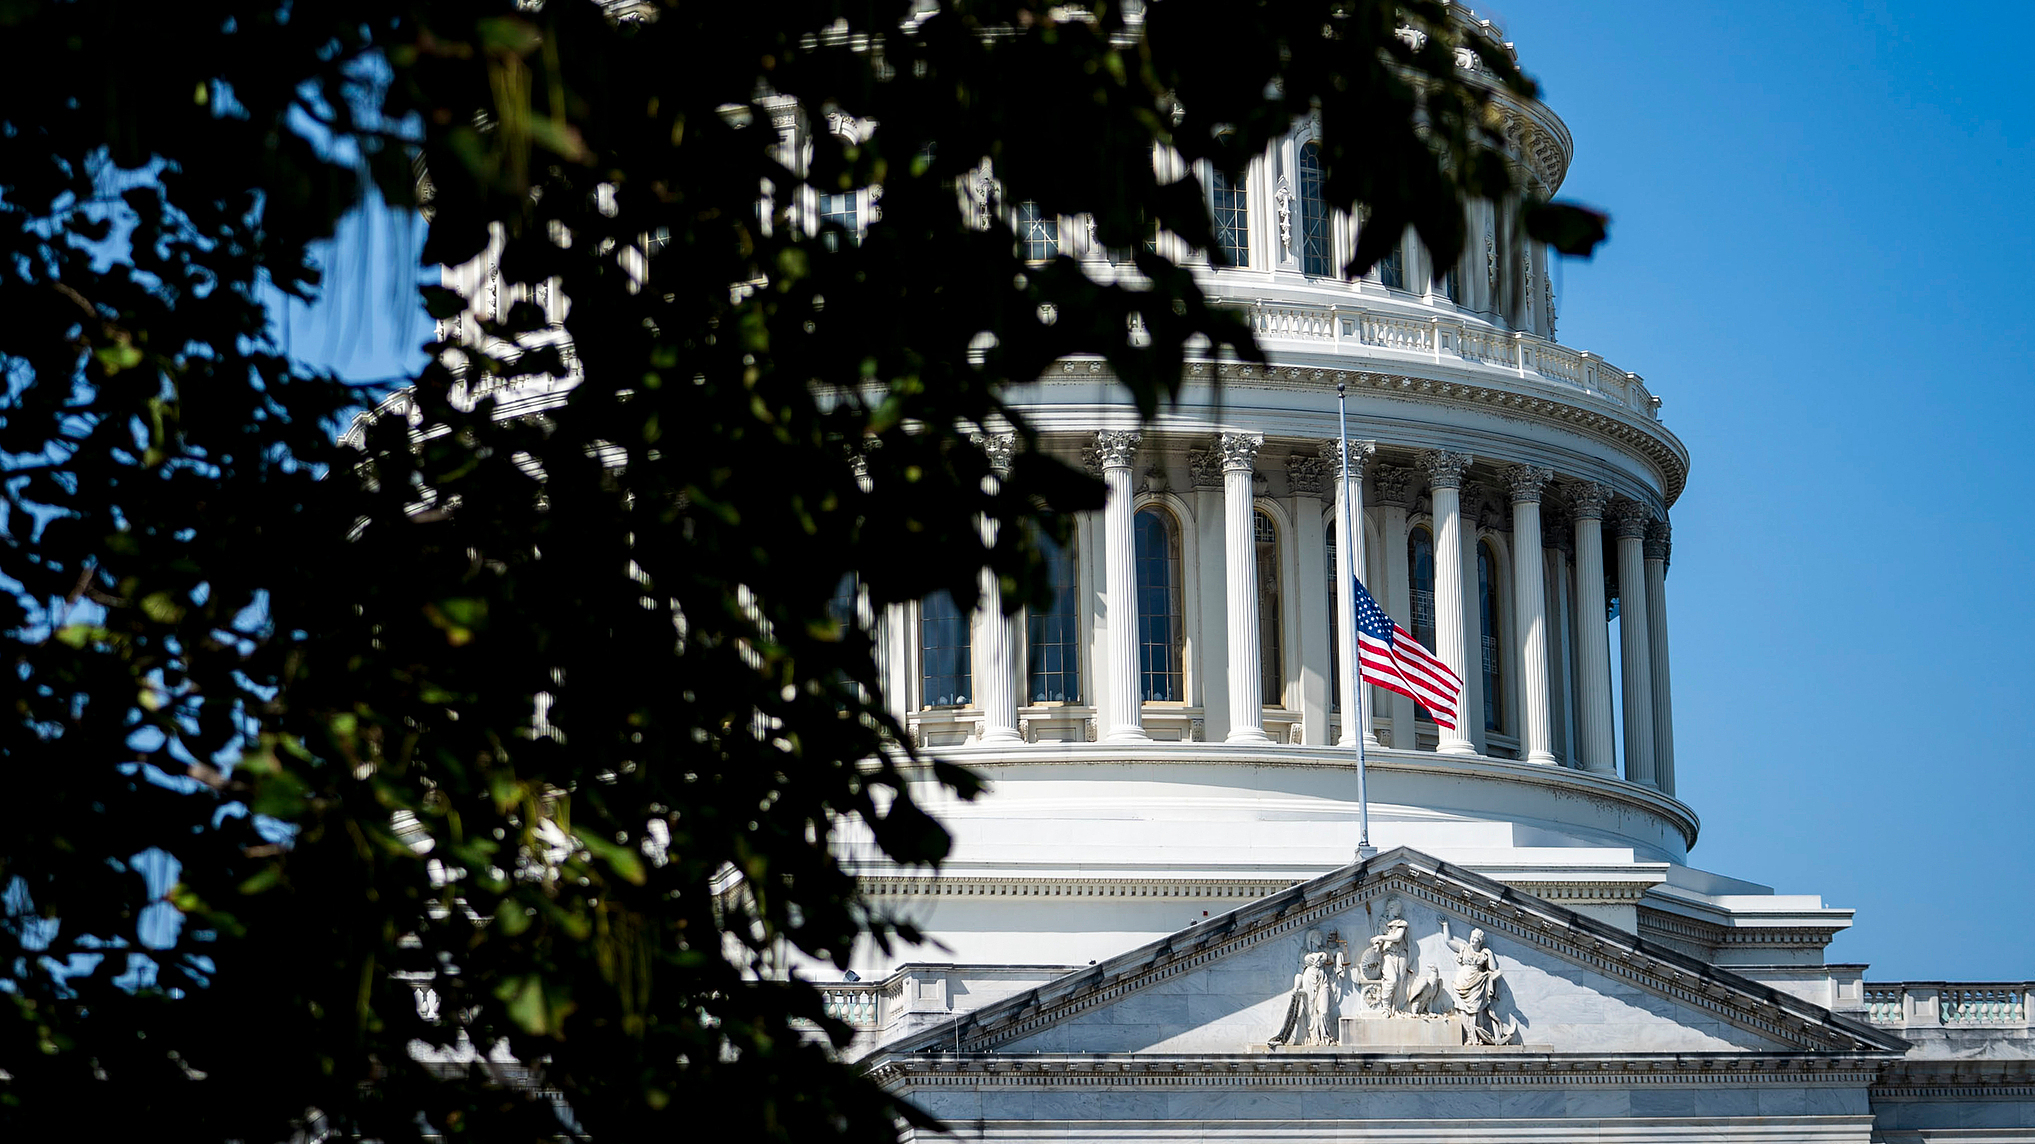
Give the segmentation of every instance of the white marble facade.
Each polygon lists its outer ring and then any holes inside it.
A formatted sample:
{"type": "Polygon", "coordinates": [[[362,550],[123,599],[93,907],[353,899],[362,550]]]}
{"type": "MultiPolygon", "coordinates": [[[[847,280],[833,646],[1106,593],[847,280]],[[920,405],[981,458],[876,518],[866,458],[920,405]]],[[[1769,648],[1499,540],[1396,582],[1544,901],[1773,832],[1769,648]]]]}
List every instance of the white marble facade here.
{"type": "MultiPolygon", "coordinates": [[[[1191,362],[1179,401],[1142,423],[1100,360],[1070,359],[1010,393],[1051,449],[1092,466],[1109,490],[1105,510],[1080,520],[1062,572],[1067,603],[1047,626],[986,611],[971,619],[965,677],[926,687],[917,608],[868,617],[883,651],[887,698],[920,745],[979,770],[991,792],[973,803],[934,803],[957,841],[940,872],[860,865],[870,902],[929,931],[939,950],[859,952],[855,981],[824,984],[874,1075],[969,1138],[1017,1141],[1657,1141],[2035,1142],[2035,983],[1877,983],[1824,955],[1853,912],[1691,865],[1701,823],[1676,784],[1701,758],[1676,758],[1670,661],[1670,512],[1689,474],[1689,455],[1640,377],[1559,342],[1545,252],[1519,251],[1528,307],[1510,323],[1495,310],[1497,259],[1477,245],[1441,280],[1410,234],[1393,268],[1345,283],[1277,222],[1303,205],[1291,176],[1314,131],[1307,123],[1256,162],[1243,182],[1250,222],[1236,270],[1200,270],[1211,298],[1249,320],[1270,363],[1191,362]],[[1465,677],[1462,732],[1441,732],[1405,699],[1367,687],[1360,718],[1338,645],[1349,618],[1331,588],[1351,573],[1465,677]],[[1374,859],[1354,866],[1358,819],[1352,763],[1365,745],[1374,859]],[[1342,538],[1337,391],[1348,392],[1352,538],[1342,538]]],[[[1545,106],[1508,101],[1507,127],[1535,189],[1553,194],[1571,156],[1568,132],[1545,106]]],[[[1062,252],[1102,279],[1116,273],[1105,252],[1070,243],[1062,252]]],[[[1355,220],[1332,219],[1333,265],[1355,242],[1355,220]]],[[[1675,624],[1720,622],[1674,607],[1675,624]]]]}

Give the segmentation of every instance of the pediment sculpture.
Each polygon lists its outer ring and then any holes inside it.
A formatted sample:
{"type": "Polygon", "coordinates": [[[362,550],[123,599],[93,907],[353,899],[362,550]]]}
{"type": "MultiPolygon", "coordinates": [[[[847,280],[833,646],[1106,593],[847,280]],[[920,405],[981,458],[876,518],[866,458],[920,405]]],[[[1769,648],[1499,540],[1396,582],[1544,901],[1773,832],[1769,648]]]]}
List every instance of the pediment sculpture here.
{"type": "Polygon", "coordinates": [[[1456,967],[1446,982],[1440,965],[1424,964],[1398,898],[1386,899],[1377,931],[1367,942],[1353,967],[1335,946],[1344,944],[1335,932],[1308,931],[1280,1031],[1266,1041],[1267,1048],[1342,1045],[1389,1046],[1503,1045],[1514,1043],[1520,1029],[1515,1017],[1499,1021],[1492,1006],[1503,972],[1481,929],[1473,929],[1467,938],[1455,938],[1445,918],[1440,923],[1442,944],[1456,967]]]}
{"type": "Polygon", "coordinates": [[[1331,956],[1326,946],[1340,943],[1336,934],[1323,935],[1316,929],[1307,933],[1300,970],[1295,976],[1282,1027],[1267,1043],[1271,1046],[1322,1046],[1335,1044],[1342,989],[1341,983],[1347,972],[1347,958],[1340,949],[1331,956]]]}

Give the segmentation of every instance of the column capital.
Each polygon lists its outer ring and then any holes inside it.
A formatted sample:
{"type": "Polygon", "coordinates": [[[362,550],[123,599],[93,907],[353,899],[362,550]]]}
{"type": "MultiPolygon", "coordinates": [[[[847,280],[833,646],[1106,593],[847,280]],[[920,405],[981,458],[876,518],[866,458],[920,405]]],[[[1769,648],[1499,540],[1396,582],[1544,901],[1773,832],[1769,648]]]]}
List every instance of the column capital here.
{"type": "Polygon", "coordinates": [[[1009,477],[1016,444],[1015,434],[977,434],[971,440],[984,451],[996,476],[1000,478],[1009,477]]]}
{"type": "MultiPolygon", "coordinates": [[[[1359,482],[1363,480],[1369,463],[1376,453],[1376,443],[1368,440],[1351,440],[1349,444],[1353,481],[1359,482]]],[[[1328,474],[1332,480],[1339,482],[1341,478],[1341,455],[1340,442],[1334,438],[1322,441],[1317,451],[1328,467],[1328,474]]]]}
{"type": "Polygon", "coordinates": [[[1239,471],[1248,473],[1254,471],[1257,457],[1264,443],[1263,434],[1226,432],[1218,435],[1218,449],[1220,453],[1222,471],[1226,473],[1239,471]]]}
{"type": "Polygon", "coordinates": [[[1289,490],[1294,496],[1310,496],[1319,498],[1328,495],[1328,476],[1333,462],[1326,456],[1291,453],[1287,461],[1287,474],[1289,490]]]}
{"type": "Polygon", "coordinates": [[[1513,503],[1538,503],[1546,487],[1553,478],[1552,469],[1526,464],[1517,464],[1506,470],[1504,476],[1511,493],[1513,503]]]}
{"type": "Polygon", "coordinates": [[[1604,486],[1593,482],[1573,482],[1564,486],[1571,506],[1572,515],[1575,520],[1604,519],[1606,505],[1611,500],[1611,491],[1604,486]]]}
{"type": "Polygon", "coordinates": [[[1380,465],[1373,469],[1377,500],[1382,505],[1404,509],[1410,505],[1413,470],[1405,467],[1380,465]]]}
{"type": "Polygon", "coordinates": [[[1215,448],[1191,449],[1188,456],[1193,485],[1197,488],[1221,488],[1223,484],[1221,456],[1215,448]]]}
{"type": "Polygon", "coordinates": [[[1657,519],[1650,522],[1647,527],[1644,550],[1646,560],[1651,561],[1658,560],[1664,562],[1668,560],[1671,550],[1671,523],[1664,519],[1657,519]]]}
{"type": "Polygon", "coordinates": [[[1103,468],[1128,468],[1132,465],[1141,440],[1141,433],[1135,430],[1127,431],[1104,430],[1096,432],[1094,446],[1103,468]]]}
{"type": "Polygon", "coordinates": [[[1644,540],[1651,517],[1651,511],[1644,503],[1620,497],[1612,503],[1607,520],[1615,537],[1622,539],[1637,539],[1644,540]]]}
{"type": "Polygon", "coordinates": [[[1473,460],[1472,454],[1442,449],[1425,451],[1419,459],[1428,474],[1431,489],[1460,488],[1463,475],[1473,460]]]}

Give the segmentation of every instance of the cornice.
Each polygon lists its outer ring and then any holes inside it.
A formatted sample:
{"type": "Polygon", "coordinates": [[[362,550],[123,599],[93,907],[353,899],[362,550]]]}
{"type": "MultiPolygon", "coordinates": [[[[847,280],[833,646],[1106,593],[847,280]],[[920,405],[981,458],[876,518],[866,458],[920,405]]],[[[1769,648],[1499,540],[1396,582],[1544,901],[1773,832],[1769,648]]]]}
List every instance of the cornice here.
{"type": "Polygon", "coordinates": [[[863,875],[857,879],[864,895],[871,898],[932,897],[1017,897],[1186,899],[1232,898],[1254,900],[1288,889],[1302,879],[1173,879],[1169,878],[1019,877],[926,874],[922,875],[863,875]]]}
{"type": "MultiPolygon", "coordinates": [[[[1659,474],[1664,508],[1672,505],[1686,486],[1690,462],[1680,442],[1663,428],[1642,422],[1620,407],[1578,393],[1573,400],[1553,394],[1551,385],[1536,385],[1533,392],[1505,385],[1376,370],[1284,365],[1190,362],[1186,368],[1187,380],[1214,380],[1227,387],[1289,391],[1319,390],[1332,394],[1338,384],[1410,402],[1477,409],[1576,431],[1639,457],[1659,474]]],[[[1069,359],[1037,379],[1041,384],[1077,379],[1085,383],[1113,380],[1113,373],[1100,360],[1069,359]]]]}
{"type": "Polygon", "coordinates": [[[865,1064],[871,1078],[888,1088],[1131,1088],[1135,1089],[1266,1088],[1600,1087],[1764,1085],[1856,1087],[1874,1084],[1889,1054],[1722,1053],[1718,1054],[1570,1054],[1485,1048],[1448,1052],[1283,1052],[1276,1054],[1032,1054],[957,1055],[884,1053],[865,1064]]]}

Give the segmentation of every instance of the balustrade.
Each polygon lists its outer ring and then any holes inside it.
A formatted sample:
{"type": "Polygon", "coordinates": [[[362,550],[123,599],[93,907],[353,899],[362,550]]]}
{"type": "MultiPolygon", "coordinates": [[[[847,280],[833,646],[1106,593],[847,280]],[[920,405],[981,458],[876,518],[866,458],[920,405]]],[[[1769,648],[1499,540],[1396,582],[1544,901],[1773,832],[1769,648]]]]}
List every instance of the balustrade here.
{"type": "Polygon", "coordinates": [[[1418,355],[1433,360],[1455,359],[1481,367],[1505,371],[1519,377],[1533,376],[1575,388],[1652,420],[1659,420],[1659,403],[1637,375],[1616,368],[1595,355],[1523,332],[1509,331],[1455,317],[1400,314],[1336,305],[1275,304],[1219,301],[1214,304],[1240,312],[1259,341],[1341,349],[1346,346],[1418,355]]]}
{"type": "Polygon", "coordinates": [[[1906,1027],[1927,1026],[2007,1028],[2029,1028],[2028,1011],[2035,1006],[2035,982],[1990,983],[1897,982],[1865,985],[1866,1015],[1871,1023],[1906,1027]]]}

